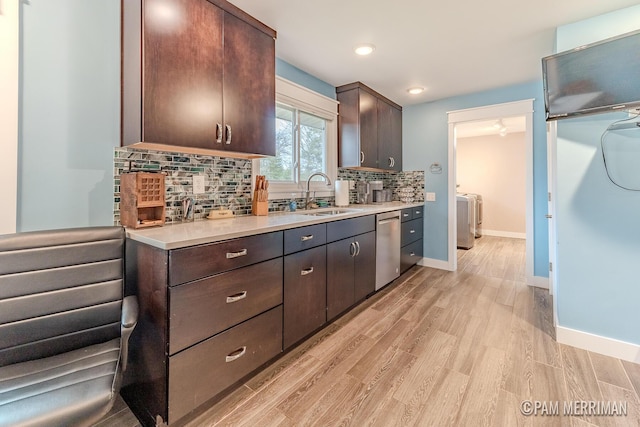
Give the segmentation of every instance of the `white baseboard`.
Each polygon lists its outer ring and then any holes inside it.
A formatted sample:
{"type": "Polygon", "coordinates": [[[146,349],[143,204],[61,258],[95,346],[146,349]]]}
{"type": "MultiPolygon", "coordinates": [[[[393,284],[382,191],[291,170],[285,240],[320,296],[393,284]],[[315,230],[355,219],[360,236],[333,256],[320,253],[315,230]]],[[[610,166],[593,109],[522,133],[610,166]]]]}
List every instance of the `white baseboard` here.
{"type": "Polygon", "coordinates": [[[549,278],[547,277],[535,276],[529,276],[525,279],[528,285],[545,289],[549,289],[549,278]]]}
{"type": "Polygon", "coordinates": [[[521,233],[504,231],[494,230],[490,230],[482,229],[482,235],[492,236],[499,237],[511,238],[526,239],[526,233],[521,233]]]}
{"type": "Polygon", "coordinates": [[[440,260],[436,259],[426,258],[422,258],[417,264],[422,266],[434,268],[443,270],[452,271],[453,271],[452,265],[447,261],[440,260]]]}
{"type": "Polygon", "coordinates": [[[626,342],[564,327],[556,326],[556,340],[557,342],[608,356],[617,358],[635,363],[640,363],[640,345],[626,342]]]}

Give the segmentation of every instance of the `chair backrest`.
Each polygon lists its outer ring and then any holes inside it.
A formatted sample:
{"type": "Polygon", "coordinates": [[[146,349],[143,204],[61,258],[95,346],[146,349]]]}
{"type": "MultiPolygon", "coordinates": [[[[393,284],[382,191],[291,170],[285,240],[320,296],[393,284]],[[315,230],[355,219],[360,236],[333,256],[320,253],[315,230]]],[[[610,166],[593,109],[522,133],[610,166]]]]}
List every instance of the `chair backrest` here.
{"type": "Polygon", "coordinates": [[[0,366],[47,357],[119,337],[123,294],[125,232],[123,227],[93,227],[19,233],[0,236],[0,366]]]}

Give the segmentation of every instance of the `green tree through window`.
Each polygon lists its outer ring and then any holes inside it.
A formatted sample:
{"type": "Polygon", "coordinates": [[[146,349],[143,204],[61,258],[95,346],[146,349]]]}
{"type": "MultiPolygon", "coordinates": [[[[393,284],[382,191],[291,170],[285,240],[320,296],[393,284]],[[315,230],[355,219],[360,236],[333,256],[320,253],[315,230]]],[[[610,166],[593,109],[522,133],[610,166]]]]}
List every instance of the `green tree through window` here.
{"type": "Polygon", "coordinates": [[[312,173],[319,171],[326,171],[326,120],[314,115],[286,105],[278,103],[276,107],[276,157],[260,159],[260,170],[270,181],[279,182],[299,183],[307,180],[312,173]]]}

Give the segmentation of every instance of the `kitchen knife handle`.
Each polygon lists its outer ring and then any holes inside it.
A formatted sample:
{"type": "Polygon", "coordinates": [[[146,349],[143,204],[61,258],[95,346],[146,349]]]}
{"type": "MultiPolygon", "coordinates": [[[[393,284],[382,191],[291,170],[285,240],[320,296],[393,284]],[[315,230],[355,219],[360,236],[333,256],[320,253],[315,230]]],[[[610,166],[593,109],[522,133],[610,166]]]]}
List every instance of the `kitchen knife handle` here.
{"type": "Polygon", "coordinates": [[[301,270],[301,276],[304,276],[313,273],[314,269],[315,268],[311,267],[306,269],[301,270]]]}
{"type": "Polygon", "coordinates": [[[247,347],[243,346],[243,347],[239,348],[228,355],[226,356],[225,361],[226,363],[232,362],[245,355],[247,347]]]}
{"type": "Polygon", "coordinates": [[[219,123],[217,123],[216,126],[216,143],[222,143],[223,133],[222,125],[219,123]]]}
{"type": "Polygon", "coordinates": [[[226,301],[226,303],[233,303],[243,299],[246,298],[247,294],[247,291],[243,291],[236,294],[229,296],[227,296],[226,301]]]}
{"type": "Polygon", "coordinates": [[[305,235],[307,236],[302,236],[301,239],[302,242],[312,240],[314,237],[314,235],[305,235]]]}
{"type": "Polygon", "coordinates": [[[226,257],[227,259],[231,259],[247,255],[247,250],[246,248],[236,252],[228,252],[226,253],[226,257]]]}

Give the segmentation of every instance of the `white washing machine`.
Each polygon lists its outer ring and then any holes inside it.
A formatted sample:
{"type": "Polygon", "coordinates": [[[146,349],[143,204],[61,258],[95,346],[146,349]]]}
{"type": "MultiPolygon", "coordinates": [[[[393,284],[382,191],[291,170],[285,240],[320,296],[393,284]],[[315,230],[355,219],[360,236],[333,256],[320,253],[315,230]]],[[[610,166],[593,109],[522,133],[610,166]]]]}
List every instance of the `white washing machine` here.
{"type": "Polygon", "coordinates": [[[471,249],[474,245],[476,230],[476,198],[472,196],[457,194],[457,248],[471,249]]]}

